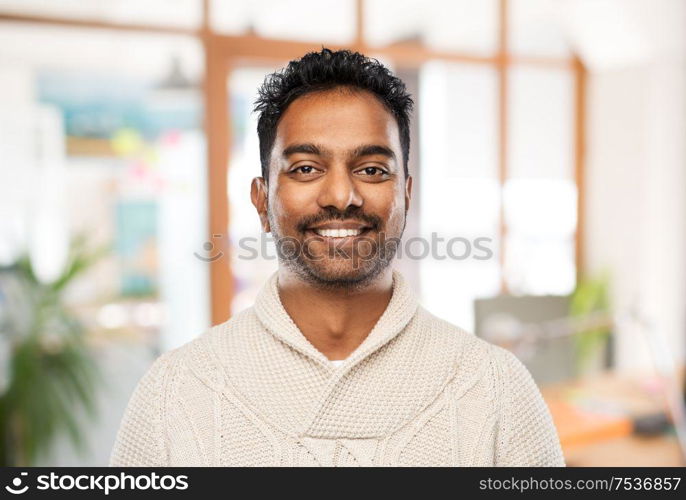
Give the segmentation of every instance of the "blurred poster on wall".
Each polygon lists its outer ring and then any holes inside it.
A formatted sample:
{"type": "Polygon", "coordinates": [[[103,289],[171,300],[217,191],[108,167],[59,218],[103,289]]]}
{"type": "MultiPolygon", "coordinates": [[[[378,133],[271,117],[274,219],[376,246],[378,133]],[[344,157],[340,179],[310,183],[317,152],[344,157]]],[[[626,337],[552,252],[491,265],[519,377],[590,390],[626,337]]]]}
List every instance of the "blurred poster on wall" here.
{"type": "Polygon", "coordinates": [[[126,296],[153,296],[157,294],[158,287],[157,282],[158,261],[157,246],[157,204],[150,200],[118,200],[116,207],[116,252],[121,264],[121,295],[126,296]]]}

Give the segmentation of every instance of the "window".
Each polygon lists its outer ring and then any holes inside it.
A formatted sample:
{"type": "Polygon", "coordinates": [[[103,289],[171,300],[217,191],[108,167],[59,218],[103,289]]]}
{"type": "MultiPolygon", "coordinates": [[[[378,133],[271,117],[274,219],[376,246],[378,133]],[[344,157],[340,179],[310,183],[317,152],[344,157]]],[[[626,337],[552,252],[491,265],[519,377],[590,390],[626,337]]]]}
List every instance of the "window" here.
{"type": "Polygon", "coordinates": [[[251,7],[243,1],[216,14],[226,23],[221,32],[261,35],[264,44],[252,54],[250,43],[228,48],[230,101],[233,142],[229,163],[230,234],[234,250],[231,270],[235,279],[234,312],[250,305],[266,275],[277,267],[274,261],[237,261],[237,256],[246,252],[235,246],[239,236],[260,237],[258,220],[248,199],[249,181],[260,172],[254,119],[249,113],[256,89],[266,74],[281,66],[291,57],[265,61],[265,53],[273,42],[275,52],[299,57],[305,50],[302,40],[355,41],[355,23],[363,22],[363,40],[353,47],[381,60],[399,73],[415,72],[418,82],[414,148],[420,149],[415,175],[415,215],[405,234],[404,253],[398,256],[422,296],[434,312],[469,330],[473,327],[472,300],[505,292],[517,294],[562,294],[572,292],[576,278],[577,203],[575,133],[575,77],[579,67],[574,64],[549,0],[469,1],[364,0],[361,19],[356,19],[350,1],[335,6],[336,16],[323,16],[320,7],[298,11],[319,20],[314,30],[286,32],[295,26],[284,22],[280,32],[269,27],[280,8],[267,13],[264,4],[251,7]],[[429,243],[431,249],[425,256],[424,244],[412,239],[419,236],[429,243]],[[500,20],[507,14],[506,29],[501,30],[500,20]],[[288,38],[294,42],[272,40],[268,38],[288,38]]]}

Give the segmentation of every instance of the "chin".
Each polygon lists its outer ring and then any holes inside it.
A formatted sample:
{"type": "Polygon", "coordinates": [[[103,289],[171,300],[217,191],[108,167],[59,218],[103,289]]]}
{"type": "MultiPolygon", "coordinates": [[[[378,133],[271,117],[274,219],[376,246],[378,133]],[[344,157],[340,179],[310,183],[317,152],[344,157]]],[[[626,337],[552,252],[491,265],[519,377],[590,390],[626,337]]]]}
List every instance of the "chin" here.
{"type": "Polygon", "coordinates": [[[363,287],[373,282],[382,272],[388,265],[383,262],[365,262],[364,264],[355,266],[350,259],[345,259],[337,262],[326,259],[330,262],[307,262],[297,266],[296,272],[310,283],[327,288],[356,288],[363,287]]]}

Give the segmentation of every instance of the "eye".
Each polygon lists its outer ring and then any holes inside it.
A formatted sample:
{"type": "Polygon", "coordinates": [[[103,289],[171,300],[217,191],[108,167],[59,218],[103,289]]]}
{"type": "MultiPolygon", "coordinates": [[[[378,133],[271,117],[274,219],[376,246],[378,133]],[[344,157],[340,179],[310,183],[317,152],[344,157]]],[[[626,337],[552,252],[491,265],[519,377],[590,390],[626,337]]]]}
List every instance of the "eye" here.
{"type": "Polygon", "coordinates": [[[358,172],[364,174],[364,176],[366,176],[375,177],[373,176],[379,177],[387,174],[388,172],[385,170],[379,167],[373,166],[369,166],[359,170],[358,172]]]}
{"type": "Polygon", "coordinates": [[[312,174],[316,172],[317,170],[314,166],[310,165],[301,165],[291,170],[290,172],[293,173],[312,174]]]}

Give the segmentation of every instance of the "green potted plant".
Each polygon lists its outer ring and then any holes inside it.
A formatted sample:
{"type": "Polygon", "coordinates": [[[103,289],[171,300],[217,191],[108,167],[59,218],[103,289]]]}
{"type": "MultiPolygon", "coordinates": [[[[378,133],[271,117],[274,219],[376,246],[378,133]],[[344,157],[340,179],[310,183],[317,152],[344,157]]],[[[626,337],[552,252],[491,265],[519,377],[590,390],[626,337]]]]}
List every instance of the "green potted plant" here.
{"type": "Polygon", "coordinates": [[[0,342],[6,355],[0,363],[3,374],[0,378],[0,458],[2,466],[33,466],[39,457],[49,450],[57,436],[64,433],[78,450],[83,450],[84,443],[77,416],[81,408],[92,418],[96,415],[96,388],[102,377],[87,345],[84,326],[65,303],[64,291],[102,256],[107,249],[88,250],[85,236],[79,235],[72,241],[66,265],[57,279],[50,283],[43,283],[36,277],[29,255],[24,255],[9,266],[0,267],[0,342]]]}
{"type": "Polygon", "coordinates": [[[571,297],[570,304],[570,316],[577,319],[583,327],[574,335],[575,354],[577,374],[581,375],[595,368],[605,368],[610,363],[612,330],[611,323],[611,307],[609,297],[609,273],[604,272],[596,276],[583,278],[578,281],[577,286],[571,297]]]}

